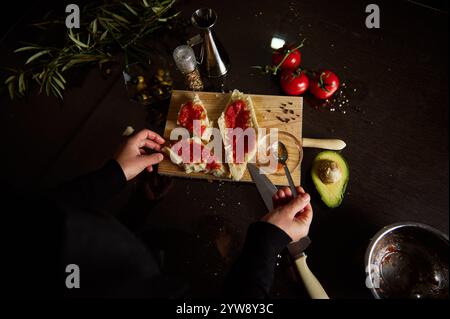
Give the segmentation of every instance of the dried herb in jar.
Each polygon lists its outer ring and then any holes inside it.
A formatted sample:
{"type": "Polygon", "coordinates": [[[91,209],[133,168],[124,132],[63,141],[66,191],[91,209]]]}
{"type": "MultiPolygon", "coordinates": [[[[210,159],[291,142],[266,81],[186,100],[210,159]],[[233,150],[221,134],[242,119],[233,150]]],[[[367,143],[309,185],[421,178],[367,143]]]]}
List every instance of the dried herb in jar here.
{"type": "Polygon", "coordinates": [[[185,78],[185,82],[188,88],[192,90],[198,91],[203,89],[203,82],[197,67],[197,63],[194,52],[191,47],[186,45],[183,45],[178,47],[174,50],[173,57],[178,68],[185,78]]]}

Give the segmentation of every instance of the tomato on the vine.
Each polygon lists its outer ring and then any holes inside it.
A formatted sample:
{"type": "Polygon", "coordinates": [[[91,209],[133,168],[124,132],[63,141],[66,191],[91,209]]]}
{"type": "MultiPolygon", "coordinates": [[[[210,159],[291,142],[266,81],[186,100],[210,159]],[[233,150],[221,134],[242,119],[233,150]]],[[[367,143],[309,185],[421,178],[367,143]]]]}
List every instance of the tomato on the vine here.
{"type": "Polygon", "coordinates": [[[289,95],[301,95],[307,90],[309,85],[309,81],[308,77],[304,71],[300,69],[295,70],[291,70],[287,69],[282,71],[280,79],[280,84],[284,92],[289,95]]]}
{"type": "Polygon", "coordinates": [[[273,53],[272,58],[272,62],[274,66],[278,66],[281,63],[280,67],[278,67],[282,70],[289,69],[295,69],[299,67],[301,60],[301,54],[298,48],[291,49],[285,46],[273,53]]]}
{"type": "Polygon", "coordinates": [[[309,89],[314,96],[319,99],[326,99],[330,97],[335,93],[339,86],[339,79],[336,74],[328,70],[322,71],[311,79],[309,89]]]}

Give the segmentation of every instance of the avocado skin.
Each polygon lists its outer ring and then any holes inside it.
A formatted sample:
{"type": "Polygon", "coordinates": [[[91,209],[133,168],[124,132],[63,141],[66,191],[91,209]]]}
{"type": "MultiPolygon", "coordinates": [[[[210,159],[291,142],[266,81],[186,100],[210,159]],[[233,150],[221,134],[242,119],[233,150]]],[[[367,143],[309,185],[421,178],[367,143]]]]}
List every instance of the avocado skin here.
{"type": "Polygon", "coordinates": [[[311,171],[311,176],[314,184],[317,190],[321,196],[322,201],[330,208],[334,208],[338,207],[342,203],[347,185],[349,180],[349,167],[346,161],[340,153],[332,151],[322,151],[315,157],[311,171]],[[324,184],[321,180],[318,175],[318,170],[320,162],[326,160],[336,162],[341,170],[342,174],[342,178],[338,182],[330,184],[324,184]]]}

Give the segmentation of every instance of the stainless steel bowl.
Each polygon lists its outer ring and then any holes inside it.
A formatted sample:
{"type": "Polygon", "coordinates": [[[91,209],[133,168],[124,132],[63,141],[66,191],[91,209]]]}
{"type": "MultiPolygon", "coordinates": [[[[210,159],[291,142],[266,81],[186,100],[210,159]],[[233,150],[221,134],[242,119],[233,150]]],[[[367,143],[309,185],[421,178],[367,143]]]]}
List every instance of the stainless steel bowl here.
{"type": "Polygon", "coordinates": [[[376,299],[393,298],[449,298],[448,275],[449,247],[448,236],[428,225],[412,222],[406,222],[389,225],[380,230],[372,239],[367,249],[365,258],[366,274],[366,284],[376,299]]]}

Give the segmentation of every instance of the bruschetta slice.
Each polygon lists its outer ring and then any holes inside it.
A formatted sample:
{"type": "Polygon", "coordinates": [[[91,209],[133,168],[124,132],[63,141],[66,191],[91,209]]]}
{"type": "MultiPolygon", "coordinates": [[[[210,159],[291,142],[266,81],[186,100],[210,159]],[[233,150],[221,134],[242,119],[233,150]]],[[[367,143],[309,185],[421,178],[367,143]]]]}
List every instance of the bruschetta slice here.
{"type": "Polygon", "coordinates": [[[182,139],[170,147],[164,147],[163,150],[170,158],[173,163],[183,168],[187,174],[194,172],[197,173],[207,173],[221,178],[225,178],[229,177],[229,173],[225,166],[220,159],[217,159],[212,152],[203,142],[199,137],[193,137],[188,139],[182,139]]]}
{"type": "Polygon", "coordinates": [[[211,135],[206,128],[213,126],[208,117],[207,111],[198,95],[196,93],[193,98],[193,99],[181,105],[177,118],[177,125],[181,126],[185,128],[189,131],[191,135],[195,135],[201,137],[201,139],[208,142],[211,135]],[[199,128],[194,127],[194,120],[199,120],[199,128]],[[198,132],[194,132],[194,128],[200,131],[198,132]]]}
{"type": "Polygon", "coordinates": [[[225,152],[226,161],[229,167],[232,179],[237,180],[241,179],[246,169],[247,162],[255,156],[257,148],[257,133],[258,123],[251,97],[237,90],[234,90],[227,105],[218,120],[218,124],[223,141],[225,152]],[[253,134],[247,134],[251,131],[253,131],[253,134]],[[254,129],[246,131],[248,128],[254,129]]]}

